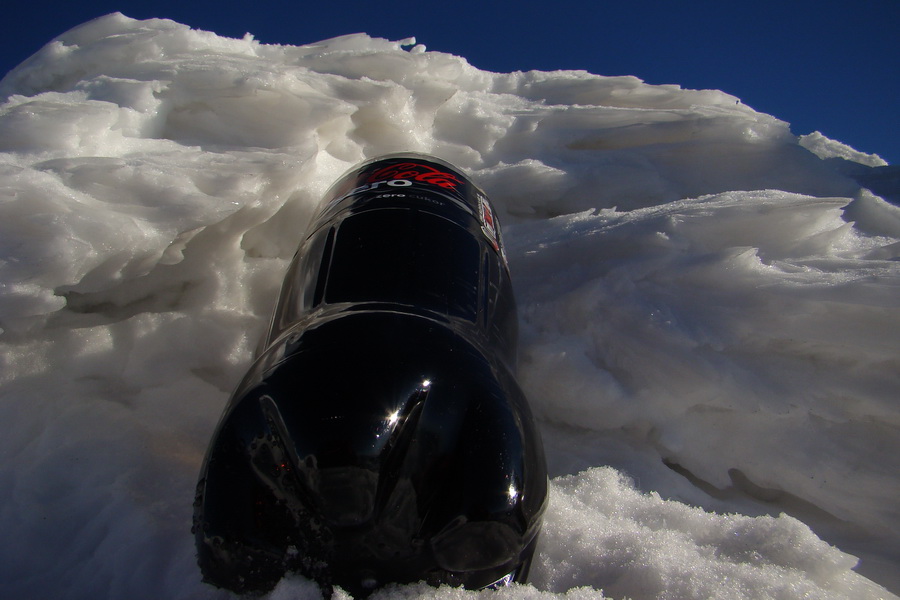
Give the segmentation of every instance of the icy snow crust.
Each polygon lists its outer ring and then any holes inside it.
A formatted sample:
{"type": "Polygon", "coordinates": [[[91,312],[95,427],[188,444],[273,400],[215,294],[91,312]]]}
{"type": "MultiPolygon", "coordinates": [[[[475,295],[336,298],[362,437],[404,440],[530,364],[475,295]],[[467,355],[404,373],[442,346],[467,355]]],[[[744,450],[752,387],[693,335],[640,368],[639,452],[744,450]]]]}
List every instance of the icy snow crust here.
{"type": "MultiPolygon", "coordinates": [[[[202,454],[232,386],[243,373],[268,320],[286,266],[322,192],[346,169],[368,157],[399,150],[430,151],[467,171],[487,190],[502,216],[522,323],[520,378],[542,423],[552,474],[552,497],[531,585],[480,593],[406,585],[383,590],[380,599],[736,598],[896,598],[900,552],[900,208],[864,189],[846,173],[893,166],[821,137],[806,138],[804,148],[786,124],[718,91],[694,91],[572,71],[497,74],[476,70],[462,58],[358,34],[298,47],[228,39],[163,20],[137,21],[115,14],[88,23],[57,38],[0,81],[0,318],[2,354],[0,373],[0,598],[218,598],[228,595],[200,583],[190,531],[191,501],[202,454]]],[[[269,598],[320,598],[317,588],[300,578],[286,578],[269,598]]]]}

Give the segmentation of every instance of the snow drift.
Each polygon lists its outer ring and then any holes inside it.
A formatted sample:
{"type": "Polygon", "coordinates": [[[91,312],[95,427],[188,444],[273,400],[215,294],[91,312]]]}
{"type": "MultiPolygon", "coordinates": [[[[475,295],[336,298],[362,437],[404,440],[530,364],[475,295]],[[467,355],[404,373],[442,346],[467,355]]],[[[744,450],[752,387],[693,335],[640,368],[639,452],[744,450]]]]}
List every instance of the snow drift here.
{"type": "MultiPolygon", "coordinates": [[[[550,510],[530,585],[479,594],[509,598],[888,598],[899,589],[900,542],[900,216],[897,168],[816,134],[797,139],[784,121],[755,111],[723,92],[648,85],[633,77],[603,77],[578,71],[491,73],[477,70],[459,57],[359,34],[296,47],[229,39],[164,20],[136,21],[115,13],[73,29],[52,41],[0,81],[0,421],[5,425],[0,444],[0,594],[5,598],[210,598],[228,595],[200,583],[190,531],[191,502],[199,463],[224,402],[246,367],[272,309],[284,270],[321,194],[341,173],[363,159],[400,149],[432,153],[464,169],[490,194],[503,222],[522,323],[520,378],[541,422],[553,478],[550,510]]],[[[382,590],[380,598],[472,598],[475,592],[410,586],[382,590]]],[[[272,599],[321,597],[308,581],[288,577],[271,595],[272,599]]]]}

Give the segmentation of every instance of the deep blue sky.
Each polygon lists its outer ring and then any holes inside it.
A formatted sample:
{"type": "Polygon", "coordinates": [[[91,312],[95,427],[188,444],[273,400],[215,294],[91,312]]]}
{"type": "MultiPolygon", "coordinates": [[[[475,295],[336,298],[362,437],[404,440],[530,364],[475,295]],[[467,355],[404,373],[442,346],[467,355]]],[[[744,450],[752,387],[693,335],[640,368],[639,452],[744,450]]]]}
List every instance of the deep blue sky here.
{"type": "Polygon", "coordinates": [[[741,98],[745,104],[790,122],[796,135],[818,130],[861,151],[877,153],[892,164],[900,164],[900,0],[739,0],[620,0],[616,2],[556,0],[510,2],[454,0],[436,2],[261,0],[118,0],[62,0],[17,2],[3,10],[5,25],[0,41],[0,73],[4,74],[59,33],[90,19],[116,10],[134,18],[162,17],[234,38],[250,31],[260,42],[298,45],[349,33],[362,32],[395,40],[413,36],[430,49],[461,55],[478,68],[500,72],[535,69],[583,69],[600,75],[634,75],[653,84],[673,83],[692,89],[717,88],[741,98]]]}

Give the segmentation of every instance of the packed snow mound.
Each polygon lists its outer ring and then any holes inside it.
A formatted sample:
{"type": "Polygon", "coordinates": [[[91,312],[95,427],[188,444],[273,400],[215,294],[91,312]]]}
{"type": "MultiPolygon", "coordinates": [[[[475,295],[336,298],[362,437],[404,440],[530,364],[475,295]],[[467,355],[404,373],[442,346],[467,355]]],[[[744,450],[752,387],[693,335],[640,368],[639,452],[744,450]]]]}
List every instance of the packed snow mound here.
{"type": "MultiPolygon", "coordinates": [[[[0,421],[8,425],[0,442],[0,596],[7,598],[214,598],[224,594],[199,582],[190,527],[194,485],[206,445],[230,391],[247,367],[273,307],[283,274],[321,195],[342,172],[364,159],[400,149],[432,153],[463,168],[489,193],[502,220],[522,324],[520,377],[542,426],[552,473],[551,502],[531,584],[489,593],[402,585],[378,592],[381,599],[493,596],[513,598],[895,598],[900,548],[900,216],[893,168],[835,142],[793,136],[787,124],[719,91],[648,85],[633,77],[604,77],[580,71],[491,73],[408,40],[395,42],[357,34],[301,46],[268,46],[251,38],[229,39],[164,20],[138,21],[113,13],[57,37],[0,81],[0,421]],[[863,188],[876,173],[881,189],[863,188]]],[[[321,598],[309,581],[286,577],[270,598],[321,598]]]]}

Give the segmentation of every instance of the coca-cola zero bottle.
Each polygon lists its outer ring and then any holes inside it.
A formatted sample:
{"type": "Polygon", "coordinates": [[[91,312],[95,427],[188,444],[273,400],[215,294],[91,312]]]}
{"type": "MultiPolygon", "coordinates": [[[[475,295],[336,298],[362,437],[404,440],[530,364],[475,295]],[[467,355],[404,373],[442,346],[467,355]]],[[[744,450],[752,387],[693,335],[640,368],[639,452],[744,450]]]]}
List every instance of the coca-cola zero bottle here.
{"type": "Polygon", "coordinates": [[[326,590],[336,585],[358,596],[389,582],[428,581],[477,589],[526,579],[547,499],[547,473],[541,441],[525,398],[514,377],[517,336],[516,309],[498,219],[484,193],[454,167],[433,157],[406,153],[368,161],[345,175],[331,188],[310,225],[287,272],[263,350],[233,394],[212,438],[197,486],[194,523],[199,562],[205,581],[239,592],[271,589],[286,572],[299,572],[318,581],[326,590]]]}

